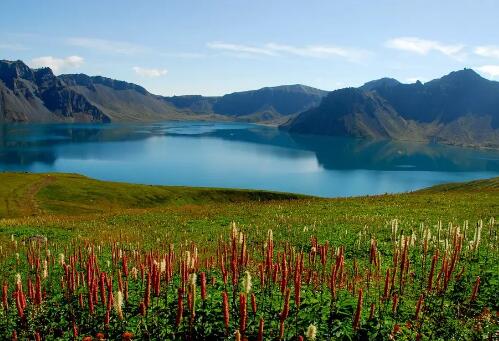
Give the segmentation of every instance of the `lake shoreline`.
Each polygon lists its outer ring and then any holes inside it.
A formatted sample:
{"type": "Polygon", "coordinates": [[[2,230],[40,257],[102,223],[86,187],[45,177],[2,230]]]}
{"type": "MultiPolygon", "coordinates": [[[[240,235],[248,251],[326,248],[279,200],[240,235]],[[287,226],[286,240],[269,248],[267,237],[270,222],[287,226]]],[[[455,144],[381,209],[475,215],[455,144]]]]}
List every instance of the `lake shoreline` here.
{"type": "Polygon", "coordinates": [[[96,124],[19,124],[4,126],[0,133],[0,171],[13,171],[78,173],[101,180],[159,185],[236,188],[245,188],[312,195],[323,197],[343,197],[412,191],[438,184],[488,178],[499,176],[499,152],[432,144],[295,134],[290,134],[275,128],[250,123],[224,122],[175,121],[177,122],[129,124],[125,123],[96,124]]]}

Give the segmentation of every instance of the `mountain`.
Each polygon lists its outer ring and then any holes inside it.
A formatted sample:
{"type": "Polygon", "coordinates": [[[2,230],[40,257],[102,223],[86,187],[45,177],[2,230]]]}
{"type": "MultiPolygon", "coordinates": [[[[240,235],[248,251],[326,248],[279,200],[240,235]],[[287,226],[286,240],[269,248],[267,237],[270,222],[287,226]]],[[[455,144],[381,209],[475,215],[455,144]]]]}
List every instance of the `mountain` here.
{"type": "Polygon", "coordinates": [[[420,127],[402,118],[390,104],[390,103],[376,93],[355,88],[346,88],[331,92],[319,106],[302,113],[285,125],[292,132],[296,132],[323,135],[352,136],[368,138],[389,138],[398,139],[410,134],[414,139],[423,139],[424,133],[420,127]]]}
{"type": "Polygon", "coordinates": [[[179,108],[187,108],[192,111],[198,113],[209,113],[226,116],[239,121],[247,121],[252,122],[269,121],[296,114],[319,105],[323,97],[327,95],[326,91],[321,90],[303,85],[297,84],[272,87],[267,87],[256,90],[237,92],[218,97],[188,96],[177,96],[164,99],[179,108]]]}
{"type": "Polygon", "coordinates": [[[318,107],[308,110],[287,121],[281,127],[291,132],[330,135],[344,135],[371,138],[386,138],[398,140],[431,141],[468,146],[499,147],[499,83],[485,79],[470,69],[464,69],[426,83],[403,84],[393,79],[385,78],[369,82],[358,88],[341,89],[329,93],[318,107]]]}
{"type": "Polygon", "coordinates": [[[246,121],[253,122],[274,121],[286,116],[293,115],[318,105],[327,92],[302,85],[294,85],[262,88],[258,90],[233,93],[218,97],[206,97],[197,95],[165,97],[152,94],[139,85],[99,76],[90,76],[83,74],[70,74],[55,76],[49,68],[31,69],[21,61],[12,61],[0,60],[0,122],[98,122],[133,121],[196,120],[246,121]]]}
{"type": "Polygon", "coordinates": [[[266,87],[258,90],[239,92],[225,95],[214,104],[214,111],[220,114],[234,116],[246,116],[261,112],[270,111],[274,111],[279,114],[285,116],[299,113],[318,105],[327,92],[325,91],[298,84],[294,85],[271,87],[266,87]]]}
{"type": "Polygon", "coordinates": [[[365,83],[363,86],[359,87],[364,90],[369,91],[375,90],[381,88],[387,88],[400,85],[401,84],[398,80],[391,78],[385,78],[387,77],[365,83]]]}
{"type": "Polygon", "coordinates": [[[189,110],[195,113],[202,114],[213,114],[213,104],[221,97],[207,97],[199,95],[186,95],[182,96],[164,97],[163,100],[171,104],[180,109],[185,110],[189,110]]]}
{"type": "Polygon", "coordinates": [[[181,115],[177,109],[168,105],[156,96],[149,93],[142,87],[132,84],[101,77],[90,77],[82,74],[55,76],[49,68],[31,69],[21,61],[0,61],[0,121],[13,122],[103,122],[119,121],[171,119],[181,115]]]}
{"type": "Polygon", "coordinates": [[[165,97],[152,94],[139,85],[99,76],[90,76],[83,74],[69,74],[57,76],[48,68],[32,69],[21,61],[0,60],[0,122],[98,122],[188,120],[208,120],[253,122],[279,124],[281,128],[296,133],[351,136],[364,138],[438,142],[457,145],[499,148],[499,82],[484,79],[471,69],[460,70],[426,83],[403,84],[392,78],[383,78],[369,82],[358,88],[347,88],[329,92],[298,84],[270,87],[210,97],[195,95],[165,97]]]}
{"type": "Polygon", "coordinates": [[[82,95],[107,115],[111,121],[156,121],[176,119],[189,119],[189,116],[198,116],[188,111],[183,111],[164,101],[161,96],[157,96],[150,93],[145,89],[138,85],[99,76],[95,76],[91,77],[84,74],[67,74],[58,76],[66,85],[70,89],[82,95]]]}
{"type": "Polygon", "coordinates": [[[20,61],[0,61],[0,122],[35,121],[61,121],[110,122],[109,117],[82,95],[66,86],[63,81],[54,75],[50,69],[44,68],[33,70],[20,61]]]}
{"type": "Polygon", "coordinates": [[[492,120],[492,127],[499,128],[499,82],[491,81],[483,78],[471,69],[466,69],[453,72],[441,78],[423,84],[419,82],[412,84],[401,84],[389,86],[378,86],[371,89],[390,102],[393,106],[403,117],[423,122],[431,122],[436,121],[447,123],[470,114],[475,115],[489,115],[492,120]]]}

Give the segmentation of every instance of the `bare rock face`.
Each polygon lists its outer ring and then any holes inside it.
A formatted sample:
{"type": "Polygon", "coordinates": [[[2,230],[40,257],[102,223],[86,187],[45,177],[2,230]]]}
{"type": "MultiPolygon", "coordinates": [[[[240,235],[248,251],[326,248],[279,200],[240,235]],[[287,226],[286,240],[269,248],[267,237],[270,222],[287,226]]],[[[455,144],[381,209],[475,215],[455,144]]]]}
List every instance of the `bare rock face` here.
{"type": "Polygon", "coordinates": [[[60,79],[54,75],[49,68],[31,69],[21,61],[0,61],[0,121],[7,122],[32,122],[61,121],[72,122],[76,121],[95,122],[109,122],[109,118],[105,113],[83,96],[70,88],[60,79]]]}
{"type": "Polygon", "coordinates": [[[50,68],[30,69],[24,62],[0,60],[0,122],[90,122],[105,123],[113,121],[133,121],[138,122],[192,119],[223,120],[280,124],[281,128],[295,133],[350,136],[374,139],[386,139],[420,141],[431,141],[466,146],[499,148],[499,82],[491,81],[483,78],[471,69],[460,70],[426,83],[403,84],[394,79],[384,78],[369,82],[358,88],[347,88],[329,92],[298,84],[264,88],[210,97],[193,95],[165,97],[152,94],[139,85],[104,77],[81,74],[54,75],[50,68]]]}
{"type": "Polygon", "coordinates": [[[165,97],[152,94],[139,85],[100,76],[90,76],[83,74],[68,74],[55,76],[49,68],[31,69],[21,61],[5,61],[0,61],[0,122],[92,122],[133,121],[137,122],[188,119],[208,119],[253,122],[268,122],[294,115],[318,105],[327,92],[302,85],[287,85],[233,93],[222,96],[207,97],[196,95],[165,97]]]}
{"type": "Polygon", "coordinates": [[[499,83],[485,79],[470,69],[464,69],[426,83],[403,84],[393,79],[385,78],[369,82],[359,88],[350,88],[333,91],[326,96],[318,107],[305,111],[283,124],[281,128],[291,132],[327,135],[343,135],[359,137],[417,141],[431,141],[464,146],[499,148],[499,83]]]}

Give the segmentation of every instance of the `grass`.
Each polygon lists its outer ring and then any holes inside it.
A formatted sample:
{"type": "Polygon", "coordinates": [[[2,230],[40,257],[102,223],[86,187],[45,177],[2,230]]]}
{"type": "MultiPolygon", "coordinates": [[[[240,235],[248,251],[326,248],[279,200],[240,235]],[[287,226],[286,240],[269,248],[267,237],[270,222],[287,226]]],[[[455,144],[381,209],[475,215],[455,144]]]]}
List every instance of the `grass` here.
{"type": "Polygon", "coordinates": [[[72,215],[77,214],[109,212],[129,208],[151,208],[175,205],[242,202],[297,199],[305,197],[293,194],[262,191],[220,189],[206,188],[153,186],[99,181],[75,174],[39,174],[17,173],[0,173],[0,218],[5,218],[45,214],[65,214],[72,215]]]}
{"type": "Polygon", "coordinates": [[[499,178],[491,178],[493,179],[477,180],[464,183],[448,183],[431,187],[420,191],[426,193],[437,193],[454,192],[458,191],[463,192],[475,192],[479,191],[489,193],[487,192],[492,192],[499,191],[499,178]]]}
{"type": "Polygon", "coordinates": [[[398,219],[402,227],[413,228],[421,223],[436,224],[439,220],[460,224],[465,220],[476,221],[480,219],[498,218],[499,208],[499,178],[456,184],[442,185],[411,193],[331,199],[308,197],[291,194],[256,191],[179,187],[150,186],[98,181],[75,174],[37,174],[1,173],[0,178],[0,206],[0,238],[8,238],[12,233],[28,235],[32,233],[67,237],[81,235],[97,239],[117,233],[149,242],[166,235],[178,242],[187,236],[193,240],[203,242],[220,234],[232,220],[260,232],[272,228],[283,237],[290,233],[294,234],[306,227],[313,227],[321,239],[342,238],[338,231],[358,231],[365,226],[385,228],[392,219],[398,219]]]}
{"type": "Polygon", "coordinates": [[[499,218],[499,191],[497,178],[460,184],[443,185],[411,193],[331,199],[308,197],[291,194],[256,191],[179,187],[150,186],[98,181],[83,176],[71,174],[37,174],[1,173],[0,178],[0,206],[0,238],[9,238],[12,233],[25,235],[42,234],[64,239],[79,236],[91,239],[109,238],[116,233],[146,243],[152,243],[167,236],[175,242],[182,241],[187,236],[197,242],[209,242],[225,230],[232,220],[262,233],[271,228],[281,237],[287,237],[289,233],[294,235],[305,227],[314,227],[322,241],[333,238],[343,239],[337,232],[348,230],[354,233],[367,226],[381,228],[387,227],[392,219],[399,219],[402,228],[413,228],[421,223],[433,225],[440,221],[460,224],[465,220],[476,221],[480,219],[499,218]]]}
{"type": "Polygon", "coordinates": [[[99,181],[72,174],[36,174],[2,173],[0,179],[0,278],[6,291],[4,309],[0,309],[0,337],[7,339],[15,332],[22,338],[75,339],[75,330],[94,339],[102,332],[107,339],[126,339],[124,335],[130,332],[138,339],[200,339],[233,340],[236,332],[255,340],[260,321],[265,321],[265,340],[296,340],[311,324],[317,327],[317,339],[360,340],[412,340],[485,339],[499,336],[499,256],[497,239],[499,211],[499,178],[438,186],[409,193],[329,199],[260,191],[137,185],[99,181]],[[89,294],[98,287],[74,282],[74,277],[88,280],[89,273],[106,280],[108,293],[125,290],[131,297],[123,304],[123,311],[100,303],[91,311],[89,294]],[[248,270],[253,278],[253,289],[258,305],[258,313],[248,314],[247,326],[242,327],[241,300],[251,299],[242,280],[248,270]],[[208,275],[208,298],[200,298],[200,278],[192,274],[208,275]],[[148,298],[151,277],[158,290],[145,313],[141,305],[148,298]],[[225,327],[222,315],[222,293],[229,296],[227,311],[230,321],[225,327]],[[35,300],[33,285],[37,280],[44,295],[41,303],[35,300]],[[383,296],[387,270],[393,275],[387,298],[383,296]],[[156,276],[166,258],[171,276],[156,276]],[[130,271],[135,268],[135,275],[124,275],[124,254],[128,258],[130,271]],[[19,306],[20,293],[28,295],[26,309],[19,306]],[[340,270],[334,296],[329,284],[340,270]],[[435,276],[429,275],[433,256],[437,260],[435,276]],[[299,254],[304,258],[305,269],[297,270],[299,254]],[[265,268],[266,283],[261,285],[259,269],[265,268]],[[180,308],[185,309],[183,320],[176,322],[180,308]],[[296,305],[296,287],[303,297],[296,305]],[[284,314],[288,294],[289,315],[284,314]],[[429,278],[435,287],[427,290],[429,278]],[[177,304],[177,294],[185,301],[177,304]]]}

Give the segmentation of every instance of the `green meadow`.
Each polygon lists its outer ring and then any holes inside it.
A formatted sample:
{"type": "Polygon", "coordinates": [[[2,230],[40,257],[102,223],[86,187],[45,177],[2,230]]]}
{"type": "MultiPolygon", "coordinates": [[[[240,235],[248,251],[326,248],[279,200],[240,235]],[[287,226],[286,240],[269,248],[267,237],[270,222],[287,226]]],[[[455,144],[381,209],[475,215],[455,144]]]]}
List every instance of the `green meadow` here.
{"type": "Polygon", "coordinates": [[[38,339],[79,339],[272,340],[362,340],[366,339],[437,340],[492,339],[498,335],[499,254],[497,236],[499,212],[499,178],[443,185],[408,193],[329,199],[262,191],[136,185],[100,181],[73,174],[39,174],[1,173],[0,178],[0,280],[3,284],[1,338],[38,339]]]}

